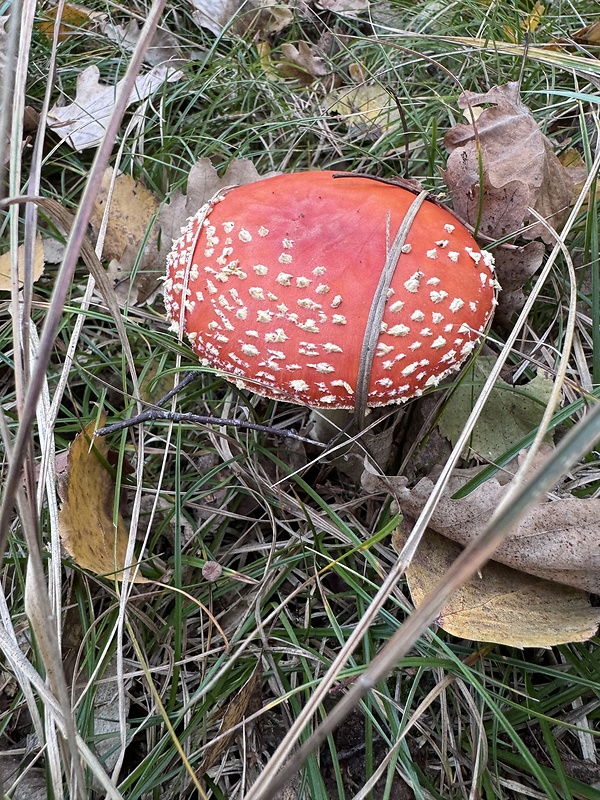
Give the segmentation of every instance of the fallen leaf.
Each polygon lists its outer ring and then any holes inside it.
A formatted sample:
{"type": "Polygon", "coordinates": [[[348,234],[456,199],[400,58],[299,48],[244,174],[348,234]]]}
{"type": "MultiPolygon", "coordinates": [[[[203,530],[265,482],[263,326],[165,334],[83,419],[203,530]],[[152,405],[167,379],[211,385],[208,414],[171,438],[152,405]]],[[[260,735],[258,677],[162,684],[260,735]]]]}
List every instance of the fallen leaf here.
{"type": "Polygon", "coordinates": [[[281,45],[282,60],[275,62],[275,69],[284,78],[296,80],[303,84],[308,85],[318,78],[324,77],[330,73],[323,58],[316,54],[315,50],[307,42],[299,41],[297,47],[289,42],[281,45]]]}
{"type": "Polygon", "coordinates": [[[600,45],[600,19],[590,25],[582,28],[574,32],[571,36],[572,40],[580,44],[596,46],[600,45]]]}
{"type": "MultiPolygon", "coordinates": [[[[80,29],[88,27],[103,15],[99,12],[91,11],[82,6],[72,3],[67,2],[63,6],[59,24],[58,37],[59,42],[66,41],[69,37],[80,33],[80,29]]],[[[51,6],[44,10],[43,15],[38,24],[38,29],[48,40],[52,41],[59,8],[59,5],[51,6]]]]}
{"type": "MultiPolygon", "coordinates": [[[[159,28],[155,32],[150,45],[145,53],[144,60],[154,66],[169,61],[171,66],[182,66],[184,61],[177,37],[169,31],[159,28]]],[[[133,51],[138,41],[142,25],[132,18],[127,25],[115,24],[107,19],[98,23],[98,28],[102,34],[128,52],[133,51]]]]}
{"type": "MultiPolygon", "coordinates": [[[[124,568],[128,539],[128,533],[120,513],[115,528],[113,512],[115,492],[114,480],[106,464],[110,449],[103,438],[92,438],[97,424],[92,421],[74,440],[69,450],[67,461],[67,474],[59,483],[59,493],[62,503],[59,515],[59,528],[61,541],[65,550],[80,567],[98,575],[114,576],[119,579],[124,568]]],[[[146,583],[146,579],[138,574],[134,580],[138,583],[146,583]]],[[[100,427],[105,421],[104,414],[99,421],[100,427]]]]}
{"type": "MultiPolygon", "coordinates": [[[[33,270],[33,282],[36,282],[43,273],[45,264],[44,253],[44,248],[41,235],[37,233],[34,249],[33,270]]],[[[8,252],[0,256],[0,291],[11,291],[11,254],[8,252]]],[[[24,273],[24,244],[18,247],[18,267],[19,285],[22,286],[24,273]]]]}
{"type": "MultiPolygon", "coordinates": [[[[591,607],[588,593],[528,575],[506,566],[490,561],[452,596],[435,622],[444,630],[455,637],[516,647],[546,647],[573,642],[585,641],[596,634],[600,620],[600,609],[591,607]]],[[[406,575],[413,602],[417,608],[445,577],[451,565],[462,551],[460,546],[429,528],[422,539],[406,575]]],[[[399,553],[406,540],[406,535],[398,530],[392,537],[393,548],[399,553]]]]}
{"type": "Polygon", "coordinates": [[[492,104],[478,115],[474,124],[457,124],[447,132],[443,142],[450,153],[443,177],[451,194],[455,212],[486,235],[495,238],[522,236],[526,239],[542,238],[546,243],[553,243],[553,237],[540,223],[534,224],[526,230],[521,229],[533,218],[527,208],[532,207],[556,229],[568,212],[574,193],[573,181],[554,153],[551,143],[543,134],[528,108],[520,101],[518,83],[510,83],[502,86],[495,86],[487,93],[464,92],[457,102],[462,109],[478,107],[481,103],[492,104]],[[480,186],[480,165],[483,170],[483,187],[480,186]],[[479,220],[481,192],[482,196],[482,214],[479,220]]]}
{"type": "Polygon", "coordinates": [[[509,328],[513,314],[521,310],[525,302],[524,284],[534,275],[541,265],[545,254],[545,247],[543,243],[538,241],[531,241],[522,247],[507,244],[494,249],[495,267],[496,275],[502,289],[494,317],[494,325],[503,328],[509,328]]]}
{"type": "MultiPolygon", "coordinates": [[[[468,458],[473,457],[493,462],[537,427],[543,416],[553,385],[552,380],[541,372],[528,383],[514,387],[500,378],[496,382],[474,429],[463,457],[468,458]]],[[[495,357],[481,356],[473,362],[464,375],[460,385],[456,388],[445,407],[438,423],[440,432],[455,445],[496,361],[495,357]]],[[[546,441],[551,442],[553,438],[548,434],[546,441]]]]}
{"type": "Polygon", "coordinates": [[[527,33],[531,34],[536,30],[543,18],[545,11],[545,5],[538,0],[536,0],[531,12],[529,14],[521,23],[522,29],[527,33]]]}
{"type": "Polygon", "coordinates": [[[231,729],[236,727],[248,716],[260,708],[261,702],[262,679],[263,675],[260,659],[250,677],[235,696],[231,699],[224,713],[218,734],[227,734],[210,746],[199,768],[197,773],[200,778],[217,762],[220,757],[229,747],[237,732],[231,729]]]}
{"type": "MultiPolygon", "coordinates": [[[[56,133],[63,141],[67,141],[74,149],[79,150],[97,146],[101,140],[122,82],[112,85],[100,83],[100,73],[98,67],[92,65],[81,72],[77,79],[76,96],[74,103],[62,106],[55,105],[48,111],[48,127],[56,133]]],[[[127,106],[141,102],[156,92],[165,82],[169,83],[179,80],[184,74],[168,66],[160,65],[145,74],[137,77],[134,88],[127,99],[127,106]]]]}
{"type": "MultiPolygon", "coordinates": [[[[544,502],[532,507],[512,532],[494,553],[494,560],[526,573],[592,593],[600,593],[600,550],[599,545],[600,515],[600,502],[596,499],[584,499],[570,496],[544,502]]],[[[450,499],[473,475],[472,471],[456,470],[434,512],[429,524],[432,529],[463,546],[468,544],[480,534],[509,489],[510,483],[503,485],[496,479],[490,479],[461,500],[450,499]]],[[[430,478],[423,478],[410,490],[404,477],[388,477],[380,479],[366,472],[363,476],[363,487],[374,492],[375,486],[393,493],[403,514],[416,519],[427,502],[434,484],[430,478]]]]}
{"type": "Polygon", "coordinates": [[[194,9],[192,16],[196,24],[209,30],[216,36],[224,35],[238,37],[242,37],[250,30],[262,38],[280,31],[292,23],[293,17],[291,10],[286,4],[274,2],[274,0],[190,0],[194,9]]]}
{"type": "Polygon", "coordinates": [[[377,128],[383,130],[390,129],[398,124],[399,114],[393,99],[387,91],[377,84],[368,84],[355,87],[343,87],[332,92],[327,96],[326,101],[328,106],[327,110],[340,115],[345,121],[350,129],[357,128],[361,130],[377,128]]]}
{"type": "MultiPolygon", "coordinates": [[[[150,223],[160,206],[160,200],[142,184],[127,173],[121,173],[115,178],[108,216],[103,255],[106,259],[119,259],[129,244],[139,245],[146,234],[150,223]]],[[[98,235],[104,214],[110,185],[113,177],[113,168],[108,166],[103,175],[100,189],[95,199],[90,221],[94,234],[98,235]]]]}

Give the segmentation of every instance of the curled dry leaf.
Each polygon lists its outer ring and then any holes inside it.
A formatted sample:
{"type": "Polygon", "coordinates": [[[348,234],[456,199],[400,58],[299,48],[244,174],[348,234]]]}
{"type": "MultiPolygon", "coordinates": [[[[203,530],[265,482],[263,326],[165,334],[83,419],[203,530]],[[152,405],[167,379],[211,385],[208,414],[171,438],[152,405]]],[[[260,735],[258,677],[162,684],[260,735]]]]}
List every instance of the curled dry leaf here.
{"type": "Polygon", "coordinates": [[[303,84],[311,84],[315,79],[324,77],[330,73],[325,62],[307,42],[299,41],[298,46],[288,43],[281,44],[282,59],[274,64],[276,70],[281,77],[298,81],[303,84]]]}
{"type": "MultiPolygon", "coordinates": [[[[500,378],[496,382],[475,427],[463,457],[468,458],[472,457],[492,462],[515,445],[539,425],[549,399],[554,382],[540,370],[537,376],[527,383],[514,387],[500,378]]],[[[490,373],[496,361],[495,357],[481,356],[470,366],[463,379],[444,408],[439,424],[440,432],[455,445],[490,373]]],[[[552,434],[547,434],[546,441],[552,441],[552,434]]]]}
{"type": "MultiPolygon", "coordinates": [[[[45,262],[44,255],[44,247],[41,235],[38,233],[35,240],[33,264],[33,282],[37,281],[44,271],[45,262]]],[[[11,254],[8,252],[0,256],[0,291],[11,291],[11,254]]],[[[19,285],[21,286],[23,282],[24,272],[24,244],[18,247],[18,267],[19,285]]]]}
{"type": "Polygon", "coordinates": [[[528,207],[532,207],[556,229],[567,214],[574,192],[573,181],[554,153],[550,141],[544,136],[528,108],[520,101],[518,83],[510,83],[502,86],[496,86],[486,93],[463,92],[458,103],[470,119],[474,110],[475,123],[455,125],[444,137],[444,144],[450,152],[444,178],[450,192],[456,213],[473,225],[479,224],[479,231],[493,238],[521,235],[527,239],[541,238],[550,244],[555,240],[539,222],[521,232],[531,217],[528,207]],[[480,157],[483,170],[483,187],[480,187],[480,157]],[[483,193],[482,214],[479,221],[481,192],[483,193]],[[482,102],[491,105],[479,113],[482,102]]]}
{"type": "MultiPolygon", "coordinates": [[[[113,576],[119,579],[124,568],[128,541],[128,533],[120,513],[115,527],[113,513],[115,493],[115,485],[106,463],[110,448],[103,438],[92,438],[97,425],[92,421],[73,441],[68,454],[66,475],[59,484],[59,493],[62,503],[59,515],[59,530],[63,547],[79,566],[95,574],[113,576]]],[[[143,583],[147,580],[137,574],[134,582],[143,583]]],[[[98,422],[101,427],[105,422],[104,414],[98,422]]]]}
{"type": "MultiPolygon", "coordinates": [[[[457,637],[517,647],[547,647],[570,642],[584,641],[595,635],[600,621],[600,609],[591,607],[587,593],[576,589],[531,576],[491,560],[453,595],[437,620],[437,624],[447,632],[457,637]]],[[[422,539],[406,575],[413,602],[418,607],[443,579],[451,565],[461,552],[460,546],[429,528],[422,539]]],[[[391,538],[394,547],[399,553],[407,537],[398,530],[391,538]]]]}
{"type": "MultiPolygon", "coordinates": [[[[494,560],[526,573],[592,593],[600,593],[600,549],[598,532],[600,528],[600,502],[596,499],[567,497],[540,503],[533,507],[494,553],[494,560]]],[[[456,471],[436,508],[430,521],[430,527],[435,531],[464,546],[479,536],[510,487],[510,483],[503,485],[496,479],[489,480],[463,499],[455,500],[450,498],[474,475],[456,471]]],[[[406,479],[402,477],[379,478],[366,472],[363,476],[363,487],[370,491],[387,489],[393,493],[403,514],[414,519],[418,517],[430,496],[434,483],[428,478],[421,479],[412,490],[408,488],[406,479]]]]}
{"type": "MultiPolygon", "coordinates": [[[[67,141],[73,148],[80,151],[84,149],[97,146],[101,140],[108,120],[112,112],[122,81],[115,86],[101,83],[99,68],[93,65],[85,69],[78,77],[75,102],[62,106],[55,105],[48,111],[48,127],[56,133],[63,141],[67,141]]],[[[159,65],[146,74],[137,77],[134,88],[127,99],[127,106],[140,102],[151,96],[162,84],[176,81],[183,77],[183,73],[168,66],[159,65]]]]}

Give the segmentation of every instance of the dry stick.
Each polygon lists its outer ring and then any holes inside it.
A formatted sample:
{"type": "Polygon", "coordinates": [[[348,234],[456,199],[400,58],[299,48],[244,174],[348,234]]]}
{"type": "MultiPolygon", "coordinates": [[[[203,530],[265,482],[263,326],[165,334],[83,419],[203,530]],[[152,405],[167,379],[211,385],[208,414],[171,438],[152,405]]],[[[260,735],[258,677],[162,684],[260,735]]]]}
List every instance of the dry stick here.
{"type": "Polygon", "coordinates": [[[364,423],[367,406],[370,377],[377,341],[379,337],[389,288],[401,256],[402,250],[413,222],[427,196],[427,192],[421,191],[410,206],[399,228],[392,245],[388,252],[372,302],[367,321],[361,350],[356,387],[354,421],[355,426],[360,430],[364,427],[364,423]]]}
{"type": "Polygon", "coordinates": [[[124,78],[103,138],[98,148],[75,219],[62,264],[57,277],[51,303],[41,337],[37,363],[32,375],[20,418],[19,428],[13,444],[14,456],[8,471],[0,504],[0,568],[3,560],[15,496],[20,480],[28,432],[34,420],[37,401],[43,386],[45,372],[51,356],[61,319],[63,309],[80,252],[85,238],[88,221],[98,192],[105,167],[108,162],[125,109],[127,100],[134,88],[137,75],[166,0],[155,0],[142,30],[135,50],[124,78]]]}
{"type": "Polygon", "coordinates": [[[150,421],[166,421],[176,423],[188,423],[206,425],[230,426],[240,429],[257,431],[275,435],[285,438],[292,438],[313,445],[325,447],[326,445],[295,433],[289,430],[281,429],[275,427],[252,423],[236,419],[225,419],[217,417],[197,415],[192,413],[181,413],[157,409],[150,409],[133,417],[96,430],[95,435],[105,436],[138,424],[150,421]]]}

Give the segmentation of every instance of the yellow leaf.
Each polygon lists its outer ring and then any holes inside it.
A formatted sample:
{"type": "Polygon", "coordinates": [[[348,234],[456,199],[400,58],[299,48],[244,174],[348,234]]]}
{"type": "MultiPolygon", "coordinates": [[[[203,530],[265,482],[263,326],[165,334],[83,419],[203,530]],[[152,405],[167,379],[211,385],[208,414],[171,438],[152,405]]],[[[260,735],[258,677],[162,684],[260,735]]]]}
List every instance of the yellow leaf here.
{"type": "MultiPolygon", "coordinates": [[[[132,244],[137,247],[145,236],[150,222],[160,206],[160,202],[156,196],[142,184],[126,173],[121,173],[115,179],[109,212],[103,252],[103,259],[120,259],[128,245],[132,244]]],[[[100,189],[95,199],[90,221],[92,227],[96,233],[100,230],[113,173],[112,167],[108,167],[104,172],[100,189]]]]}
{"type": "MultiPolygon", "coordinates": [[[[517,647],[548,647],[569,642],[584,641],[595,635],[600,621],[600,609],[591,607],[588,593],[526,574],[490,560],[479,573],[456,592],[436,622],[442,629],[456,637],[517,647]]],[[[413,601],[417,608],[444,577],[451,564],[462,551],[460,546],[434,531],[428,529],[406,574],[413,601]]],[[[393,546],[399,552],[407,537],[398,530],[393,536],[393,546]]]]}
{"type": "MultiPolygon", "coordinates": [[[[115,575],[118,580],[124,568],[128,539],[128,534],[120,513],[116,528],[113,519],[115,488],[113,479],[105,464],[109,451],[106,441],[100,437],[91,440],[96,426],[93,421],[74,440],[69,450],[67,461],[67,474],[60,491],[62,504],[59,514],[59,529],[63,547],[79,566],[98,575],[115,575]]],[[[134,580],[140,584],[148,581],[138,575],[134,580]]],[[[105,419],[102,415],[100,425],[104,424],[105,419]]]]}
{"type": "MultiPolygon", "coordinates": [[[[11,291],[11,256],[9,251],[0,257],[0,291],[11,291]]],[[[44,271],[44,249],[41,236],[39,233],[36,238],[34,250],[33,273],[33,282],[37,281],[44,271]]],[[[24,247],[22,244],[18,250],[18,265],[19,285],[21,286],[23,282],[24,270],[24,247]]]]}
{"type": "Polygon", "coordinates": [[[545,10],[544,4],[537,0],[530,14],[522,21],[521,26],[526,33],[533,33],[540,23],[544,14],[545,10]]]}
{"type": "Polygon", "coordinates": [[[329,111],[336,113],[345,119],[349,127],[365,127],[370,128],[376,125],[383,129],[389,129],[398,123],[399,113],[392,98],[384,88],[374,84],[366,84],[355,87],[343,87],[331,93],[327,98],[330,104],[329,111]]]}
{"type": "MultiPolygon", "coordinates": [[[[89,27],[95,18],[103,16],[97,12],[90,11],[82,6],[71,3],[65,3],[59,23],[58,41],[63,42],[71,35],[80,33],[81,28],[89,27]]],[[[42,19],[38,24],[38,29],[47,39],[52,40],[58,11],[58,6],[53,6],[45,11],[42,19]]]]}

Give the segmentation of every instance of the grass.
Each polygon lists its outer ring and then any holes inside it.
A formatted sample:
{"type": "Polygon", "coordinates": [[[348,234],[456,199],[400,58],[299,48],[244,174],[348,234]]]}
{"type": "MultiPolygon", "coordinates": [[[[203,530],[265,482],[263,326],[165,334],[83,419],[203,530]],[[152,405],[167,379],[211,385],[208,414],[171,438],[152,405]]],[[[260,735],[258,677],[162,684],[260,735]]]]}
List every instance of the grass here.
{"type": "MultiPolygon", "coordinates": [[[[135,412],[133,381],[113,319],[100,301],[81,311],[89,270],[79,261],[62,308],[53,296],[58,267],[50,264],[33,290],[29,313],[39,331],[53,309],[61,317],[42,385],[56,413],[42,407],[26,441],[25,486],[13,515],[2,569],[0,723],[2,750],[17,756],[26,791],[35,768],[41,767],[49,797],[232,798],[245,796],[294,722],[299,718],[356,628],[363,634],[300,737],[301,743],[353,685],[405,620],[412,606],[404,582],[396,586],[369,627],[359,627],[397,559],[389,538],[399,519],[387,496],[363,494],[348,464],[256,432],[158,424],[112,437],[119,499],[149,577],[166,583],[123,587],[85,572],[59,551],[53,454],[42,438],[46,429],[60,461],[75,435],[104,408],[111,421],[135,412]],[[61,743],[59,712],[43,714],[56,707],[72,715],[80,738],[61,743]],[[85,757],[83,785],[72,770],[86,743],[107,773],[85,757]],[[53,652],[44,597],[49,595],[60,654],[53,652]],[[70,365],[66,356],[78,319],[83,322],[70,365]],[[43,451],[51,469],[46,484],[38,476],[43,451]],[[223,569],[216,581],[207,579],[213,561],[223,569]]],[[[236,157],[250,158],[260,172],[321,168],[362,171],[384,177],[406,173],[445,200],[443,133],[460,119],[456,99],[463,87],[479,91],[522,77],[522,96],[558,150],[576,147],[590,169],[598,148],[597,50],[548,49],[548,43],[568,36],[598,16],[593,0],[549,3],[531,37],[529,58],[522,62],[523,22],[531,12],[531,3],[421,3],[397,1],[355,19],[310,8],[279,33],[216,37],[194,24],[187,4],[168,4],[161,24],[175,35],[186,59],[184,79],[157,93],[126,136],[122,125],[109,162],[140,180],[163,200],[183,184],[196,160],[207,155],[220,172],[236,157]],[[331,86],[354,85],[356,73],[391,90],[402,108],[404,121],[388,128],[352,125],[329,110],[331,86]],[[268,39],[273,70],[284,43],[315,42],[331,76],[303,83],[272,78],[259,43],[268,39]]],[[[457,639],[424,624],[420,637],[296,776],[281,797],[328,798],[600,798],[597,757],[599,649],[596,641],[527,651],[457,639]]],[[[589,397],[572,389],[577,384],[597,393],[600,371],[597,202],[593,200],[578,216],[566,242],[578,270],[577,354],[569,359],[559,433],[577,422],[589,397]]],[[[66,37],[56,50],[34,21],[30,57],[16,80],[16,96],[40,112],[53,58],[58,70],[52,99],[73,97],[76,78],[84,67],[96,63],[107,84],[123,76],[130,55],[91,28],[66,37]]],[[[160,302],[120,309],[143,400],[154,403],[171,386],[178,371],[196,365],[169,331],[160,302]]],[[[76,152],[48,132],[41,152],[27,146],[6,165],[16,192],[39,170],[38,192],[76,211],[89,180],[95,151],[76,152]]],[[[246,396],[205,370],[178,400],[178,409],[301,429],[308,419],[305,409],[246,396]]],[[[0,331],[3,461],[5,474],[11,461],[28,379],[22,357],[23,329],[11,320],[8,294],[0,294],[0,331]]],[[[531,312],[517,350],[544,341],[537,357],[554,370],[567,334],[559,309],[570,288],[566,265],[559,257],[531,312]]],[[[570,475],[579,496],[597,496],[597,454],[592,443],[570,475]]],[[[423,412],[415,402],[399,415],[396,469],[423,425],[423,412]]],[[[18,214],[1,213],[0,250],[33,234],[18,214]]],[[[94,7],[122,24],[149,11],[140,0],[127,10],[95,2],[94,7]]],[[[42,213],[38,223],[46,236],[63,237],[42,213]]],[[[4,793],[12,787],[3,755],[4,793]]],[[[422,456],[421,473],[434,465],[422,456]]]]}

